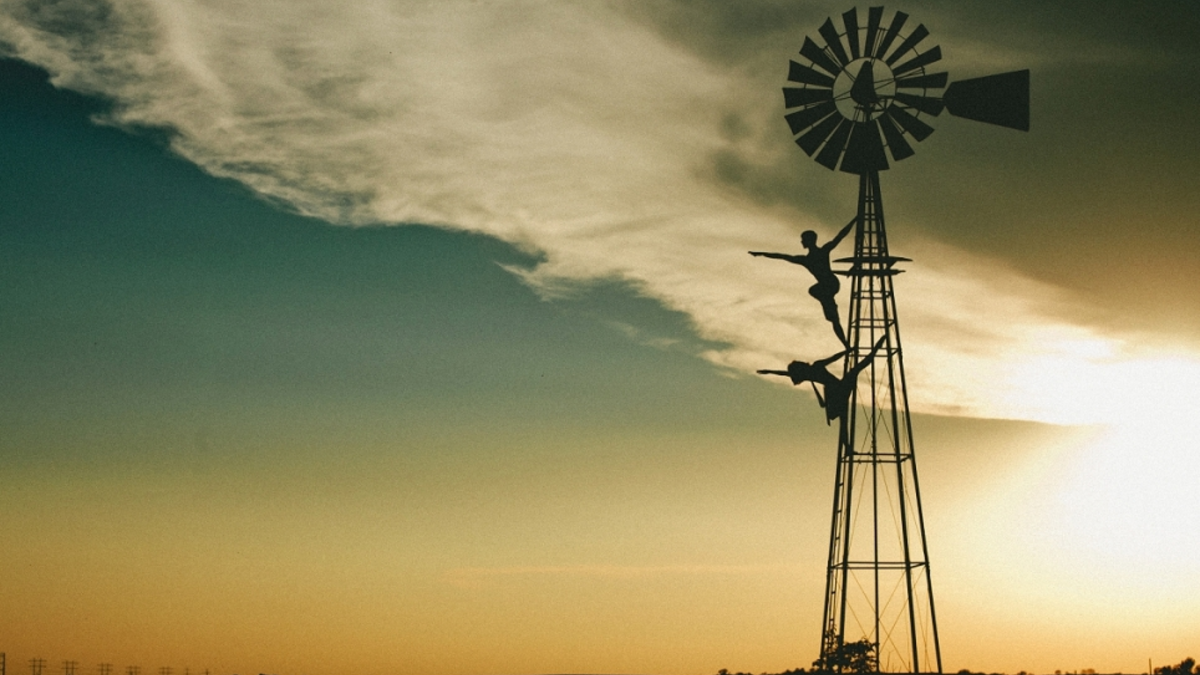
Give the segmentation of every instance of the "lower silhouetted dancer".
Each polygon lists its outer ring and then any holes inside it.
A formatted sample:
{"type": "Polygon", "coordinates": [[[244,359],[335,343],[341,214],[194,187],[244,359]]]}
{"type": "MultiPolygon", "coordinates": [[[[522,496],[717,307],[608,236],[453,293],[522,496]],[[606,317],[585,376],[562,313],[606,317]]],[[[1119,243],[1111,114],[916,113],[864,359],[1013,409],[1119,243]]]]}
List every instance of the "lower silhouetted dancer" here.
{"type": "Polygon", "coordinates": [[[833,238],[823,245],[817,246],[817,234],[811,230],[804,231],[801,235],[801,243],[809,251],[805,254],[800,255],[755,251],[748,252],[753,256],[778,259],[801,265],[811,272],[817,283],[808,289],[809,294],[820,302],[826,319],[830,322],[836,335],[844,345],[849,346],[848,342],[841,324],[836,299],[836,295],[840,289],[840,282],[832,270],[830,262],[830,255],[834,248],[846,237],[857,221],[855,217],[833,238]]]}
{"type": "Polygon", "coordinates": [[[854,391],[859,373],[872,362],[875,356],[886,340],[886,333],[875,344],[869,353],[862,358],[839,379],[828,371],[826,367],[846,354],[844,351],[813,363],[794,361],[789,364],[787,370],[757,370],[759,374],[783,375],[790,378],[795,386],[807,381],[814,383],[814,391],[820,404],[825,410],[828,422],[838,419],[843,419],[848,409],[850,395],[854,391]],[[821,384],[824,390],[824,397],[815,389],[815,384],[821,384]]]}

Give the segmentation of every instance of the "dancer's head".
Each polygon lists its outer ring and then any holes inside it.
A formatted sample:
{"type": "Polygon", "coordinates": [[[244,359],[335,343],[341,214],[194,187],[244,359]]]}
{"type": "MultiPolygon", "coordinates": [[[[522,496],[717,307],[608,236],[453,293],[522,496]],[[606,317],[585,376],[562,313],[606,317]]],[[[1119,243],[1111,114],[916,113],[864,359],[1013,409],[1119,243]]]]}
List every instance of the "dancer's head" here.
{"type": "Polygon", "coordinates": [[[819,374],[823,369],[816,367],[809,363],[801,361],[793,361],[788,366],[788,374],[795,385],[805,381],[815,381],[819,374]]]}
{"type": "Polygon", "coordinates": [[[801,233],[801,241],[803,246],[810,248],[816,246],[817,238],[817,233],[811,230],[807,230],[801,233]]]}

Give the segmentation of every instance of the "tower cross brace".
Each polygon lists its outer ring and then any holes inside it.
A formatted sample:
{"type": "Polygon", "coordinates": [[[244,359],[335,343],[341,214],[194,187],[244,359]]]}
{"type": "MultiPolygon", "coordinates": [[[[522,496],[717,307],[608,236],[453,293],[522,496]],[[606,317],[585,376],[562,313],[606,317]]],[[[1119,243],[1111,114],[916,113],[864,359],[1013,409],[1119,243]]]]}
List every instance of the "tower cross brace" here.
{"type": "Polygon", "coordinates": [[[844,372],[849,372],[865,358],[872,360],[861,372],[847,412],[840,421],[837,461],[826,584],[821,653],[823,658],[847,643],[868,640],[875,648],[877,669],[882,672],[942,672],[931,576],[914,451],[900,332],[892,280],[900,271],[894,265],[907,259],[890,256],[877,172],[861,174],[854,255],[838,262],[850,262],[850,269],[840,272],[852,280],[844,372]],[[882,347],[872,354],[872,347],[882,339],[882,347]]]}

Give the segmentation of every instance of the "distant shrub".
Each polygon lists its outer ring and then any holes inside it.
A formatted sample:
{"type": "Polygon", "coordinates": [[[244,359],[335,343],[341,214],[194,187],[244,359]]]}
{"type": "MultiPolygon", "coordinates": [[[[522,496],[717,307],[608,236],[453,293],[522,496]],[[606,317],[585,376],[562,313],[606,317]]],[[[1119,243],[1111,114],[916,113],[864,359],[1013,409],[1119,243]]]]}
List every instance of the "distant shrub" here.
{"type": "MultiPolygon", "coordinates": [[[[783,671],[780,673],[763,673],[759,675],[807,675],[808,671],[803,668],[795,668],[795,669],[783,671]]],[[[717,673],[717,675],[752,675],[754,674],[740,672],[736,673],[732,673],[725,669],[720,669],[717,673]]]]}
{"type": "Polygon", "coordinates": [[[1189,657],[1174,666],[1165,666],[1154,669],[1154,675],[1193,675],[1193,673],[1200,673],[1200,670],[1195,669],[1196,662],[1193,658],[1189,657]]]}

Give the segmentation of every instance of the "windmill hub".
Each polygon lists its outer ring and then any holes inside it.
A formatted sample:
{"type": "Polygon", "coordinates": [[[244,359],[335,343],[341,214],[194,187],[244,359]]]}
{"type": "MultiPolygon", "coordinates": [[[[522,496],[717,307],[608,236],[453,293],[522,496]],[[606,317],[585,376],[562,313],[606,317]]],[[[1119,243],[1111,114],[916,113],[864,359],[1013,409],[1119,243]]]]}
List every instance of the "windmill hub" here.
{"type": "Polygon", "coordinates": [[[839,112],[848,119],[859,122],[863,122],[876,119],[881,115],[890,103],[896,92],[895,78],[891,70],[884,61],[872,58],[861,58],[850,62],[835,79],[833,87],[834,100],[839,112]]]}

